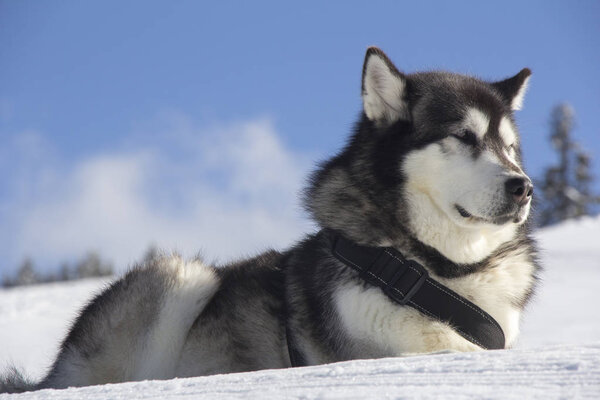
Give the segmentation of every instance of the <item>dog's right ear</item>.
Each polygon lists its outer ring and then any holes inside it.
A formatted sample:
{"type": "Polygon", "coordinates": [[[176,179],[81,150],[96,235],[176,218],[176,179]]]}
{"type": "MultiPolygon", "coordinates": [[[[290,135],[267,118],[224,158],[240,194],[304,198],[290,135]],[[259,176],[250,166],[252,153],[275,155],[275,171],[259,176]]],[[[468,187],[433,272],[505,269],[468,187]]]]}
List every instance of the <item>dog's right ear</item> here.
{"type": "Polygon", "coordinates": [[[362,95],[364,111],[368,119],[381,126],[388,126],[400,119],[409,119],[408,105],[406,99],[406,77],[396,68],[383,51],[376,47],[369,47],[367,50],[363,67],[362,80],[362,95]]]}

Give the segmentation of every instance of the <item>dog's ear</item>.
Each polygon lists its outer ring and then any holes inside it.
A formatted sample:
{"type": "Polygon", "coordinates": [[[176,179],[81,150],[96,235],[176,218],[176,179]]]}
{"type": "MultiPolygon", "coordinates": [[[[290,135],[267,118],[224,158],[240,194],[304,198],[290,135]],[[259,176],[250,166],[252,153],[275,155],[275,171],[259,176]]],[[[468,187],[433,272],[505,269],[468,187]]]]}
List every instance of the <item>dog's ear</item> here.
{"type": "Polygon", "coordinates": [[[398,70],[384,53],[378,47],[369,47],[367,50],[363,67],[362,78],[362,95],[364,111],[367,117],[372,121],[380,125],[387,126],[400,119],[409,119],[408,105],[406,101],[406,77],[398,70]]]}
{"type": "Polygon", "coordinates": [[[520,110],[522,107],[523,101],[531,74],[531,70],[528,68],[524,68],[516,75],[510,78],[498,82],[492,83],[493,87],[498,90],[501,95],[508,101],[512,110],[520,110]]]}

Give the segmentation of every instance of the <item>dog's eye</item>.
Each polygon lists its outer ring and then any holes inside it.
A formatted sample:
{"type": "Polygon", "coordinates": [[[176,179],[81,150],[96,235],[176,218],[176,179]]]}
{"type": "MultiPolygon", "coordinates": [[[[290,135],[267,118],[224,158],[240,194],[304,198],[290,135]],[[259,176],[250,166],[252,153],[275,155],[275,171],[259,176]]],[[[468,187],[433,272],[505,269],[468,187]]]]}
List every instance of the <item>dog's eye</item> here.
{"type": "Polygon", "coordinates": [[[472,131],[468,130],[463,130],[461,133],[457,134],[453,134],[451,135],[464,143],[471,146],[476,146],[477,144],[477,136],[472,131]]]}

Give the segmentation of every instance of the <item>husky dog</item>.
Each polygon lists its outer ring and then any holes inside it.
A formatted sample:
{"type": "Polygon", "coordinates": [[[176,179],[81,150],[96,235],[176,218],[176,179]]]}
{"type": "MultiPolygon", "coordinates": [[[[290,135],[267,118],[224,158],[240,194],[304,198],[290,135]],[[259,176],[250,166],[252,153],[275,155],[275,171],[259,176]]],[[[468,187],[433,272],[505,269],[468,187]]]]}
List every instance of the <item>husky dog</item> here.
{"type": "Polygon", "coordinates": [[[471,309],[496,321],[504,335],[501,347],[509,348],[517,338],[521,313],[535,289],[538,266],[535,247],[527,223],[533,191],[532,183],[522,169],[520,143],[512,111],[520,109],[530,73],[527,68],[510,78],[492,83],[448,72],[401,73],[379,48],[368,48],[362,72],[363,111],[348,144],[338,155],[323,163],[310,180],[304,198],[306,207],[321,229],[284,252],[268,251],[257,257],[217,268],[197,260],[187,262],[176,256],[162,256],[132,270],[89,303],[72,326],[49,373],[40,383],[27,385],[15,371],[2,380],[3,391],[60,388],[147,379],[163,379],[318,364],[347,360],[447,351],[476,351],[485,348],[461,333],[452,322],[436,319],[416,308],[394,302],[383,289],[364,280],[358,272],[331,252],[338,237],[359,246],[390,249],[419,264],[436,285],[471,309]]]}

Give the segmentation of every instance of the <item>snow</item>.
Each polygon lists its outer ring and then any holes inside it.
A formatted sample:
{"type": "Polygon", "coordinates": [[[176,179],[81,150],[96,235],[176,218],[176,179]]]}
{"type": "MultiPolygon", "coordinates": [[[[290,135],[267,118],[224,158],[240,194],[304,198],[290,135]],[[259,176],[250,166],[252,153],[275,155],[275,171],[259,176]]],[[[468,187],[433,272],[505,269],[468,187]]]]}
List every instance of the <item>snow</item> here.
{"type": "Polygon", "coordinates": [[[600,292],[598,288],[600,281],[600,217],[588,217],[577,221],[570,221],[557,226],[544,229],[537,234],[541,249],[541,258],[544,271],[541,276],[542,281],[534,299],[524,317],[518,347],[528,347],[544,345],[576,343],[580,344],[600,341],[600,311],[597,307],[600,303],[600,292]]]}
{"type": "Polygon", "coordinates": [[[457,399],[470,398],[500,398],[504,399],[585,397],[600,398],[600,345],[549,347],[541,351],[534,349],[477,353],[462,353],[422,356],[397,359],[361,360],[320,366],[282,370],[273,370],[162,381],[139,382],[70,389],[62,391],[48,390],[24,394],[18,399],[103,399],[107,397],[133,399],[151,398],[172,399],[193,398],[266,399],[296,398],[300,399],[431,398],[457,399]]]}
{"type": "Polygon", "coordinates": [[[107,283],[108,279],[87,279],[85,280],[49,284],[0,290],[0,341],[3,345],[0,349],[0,366],[10,362],[22,367],[31,376],[39,379],[49,366],[58,350],[60,342],[71,324],[77,315],[78,310],[107,283]]]}
{"type": "MultiPolygon", "coordinates": [[[[539,231],[537,235],[542,248],[543,281],[534,300],[526,312],[521,336],[515,349],[474,353],[453,353],[372,360],[361,360],[311,367],[160,381],[138,382],[61,390],[46,390],[13,396],[20,399],[123,398],[163,398],[167,399],[198,398],[296,398],[301,399],[342,398],[425,398],[438,397],[448,399],[495,398],[600,398],[600,313],[596,307],[600,304],[600,292],[596,287],[600,281],[600,217],[572,221],[539,231]]],[[[0,290],[0,367],[12,362],[35,378],[40,378],[51,363],[66,330],[83,304],[108,282],[98,279],[0,290]]],[[[0,395],[1,400],[11,395],[0,395]]]]}

